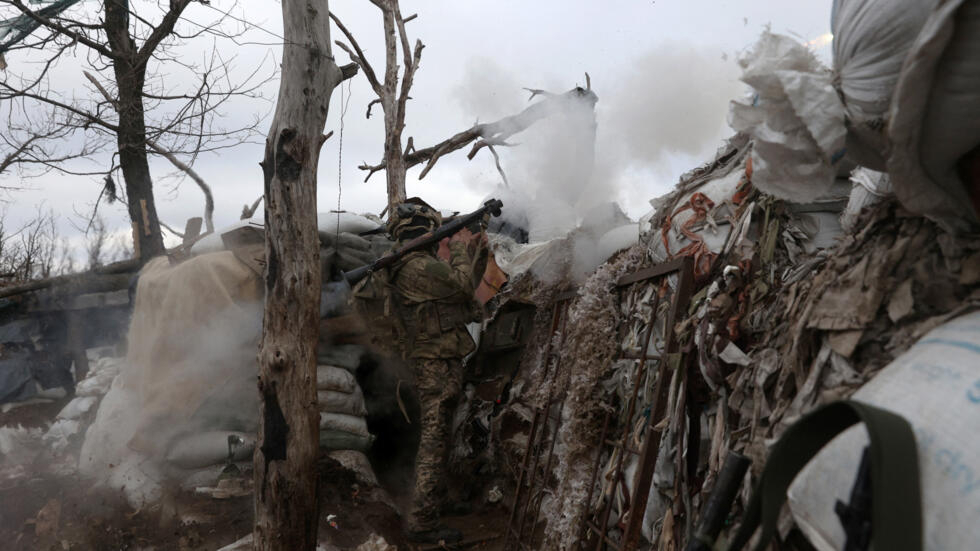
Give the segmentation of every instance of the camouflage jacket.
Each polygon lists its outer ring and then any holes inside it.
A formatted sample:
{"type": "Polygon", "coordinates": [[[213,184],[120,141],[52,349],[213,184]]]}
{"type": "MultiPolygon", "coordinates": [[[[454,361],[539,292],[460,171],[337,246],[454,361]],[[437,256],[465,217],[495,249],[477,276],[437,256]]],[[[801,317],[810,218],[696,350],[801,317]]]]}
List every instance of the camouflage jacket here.
{"type": "Polygon", "coordinates": [[[473,261],[464,243],[452,242],[449,246],[451,255],[448,264],[430,253],[418,252],[407,255],[394,269],[393,285],[406,332],[405,354],[406,358],[461,358],[474,350],[476,345],[464,325],[480,320],[480,309],[474,298],[473,273],[473,261]]]}

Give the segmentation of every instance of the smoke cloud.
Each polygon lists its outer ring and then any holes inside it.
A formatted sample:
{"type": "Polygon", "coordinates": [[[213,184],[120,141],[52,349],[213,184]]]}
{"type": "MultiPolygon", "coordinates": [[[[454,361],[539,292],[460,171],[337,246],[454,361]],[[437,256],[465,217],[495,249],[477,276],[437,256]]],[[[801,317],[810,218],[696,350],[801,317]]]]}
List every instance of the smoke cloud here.
{"type": "MultiPolygon", "coordinates": [[[[494,193],[519,199],[506,204],[505,216],[528,219],[532,243],[562,236],[582,224],[590,213],[611,202],[619,203],[627,212],[646,211],[646,201],[669,190],[673,183],[669,161],[678,156],[708,156],[727,134],[726,116],[729,102],[740,93],[736,63],[724,58],[717,52],[669,42],[656,47],[619,72],[591,74],[598,102],[594,107],[586,101],[563,101],[560,111],[511,138],[512,148],[498,148],[511,190],[498,189],[494,193]]],[[[455,94],[461,110],[488,121],[515,114],[528,105],[518,91],[528,83],[489,58],[473,58],[455,94]]],[[[603,232],[629,221],[616,218],[586,229],[591,241],[572,244],[574,272],[588,274],[604,259],[595,248],[603,232]]],[[[563,93],[572,86],[568,81],[550,92],[563,93]]]]}

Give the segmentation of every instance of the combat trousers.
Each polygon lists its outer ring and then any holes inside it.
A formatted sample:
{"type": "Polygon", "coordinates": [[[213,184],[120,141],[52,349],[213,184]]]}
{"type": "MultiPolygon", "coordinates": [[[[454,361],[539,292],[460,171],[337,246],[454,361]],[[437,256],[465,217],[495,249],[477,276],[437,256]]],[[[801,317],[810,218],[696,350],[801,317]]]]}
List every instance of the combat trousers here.
{"type": "Polygon", "coordinates": [[[415,483],[412,502],[407,524],[410,530],[423,531],[435,528],[438,523],[440,510],[446,497],[448,451],[450,444],[453,414],[457,406],[462,380],[461,359],[416,359],[413,363],[421,413],[421,437],[415,465],[415,483]]]}

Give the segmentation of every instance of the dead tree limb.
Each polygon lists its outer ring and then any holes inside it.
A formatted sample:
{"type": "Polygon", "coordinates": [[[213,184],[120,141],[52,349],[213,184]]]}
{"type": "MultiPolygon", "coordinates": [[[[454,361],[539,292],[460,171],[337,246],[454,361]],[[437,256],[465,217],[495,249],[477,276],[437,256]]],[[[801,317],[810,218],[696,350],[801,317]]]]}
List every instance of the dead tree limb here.
{"type": "MultiPolygon", "coordinates": [[[[422,163],[427,163],[418,178],[424,178],[440,158],[447,154],[473,144],[472,148],[467,157],[471,160],[481,148],[492,146],[507,146],[514,145],[507,142],[509,138],[525,130],[538,121],[568,107],[569,102],[587,102],[593,106],[598,98],[591,90],[577,87],[563,94],[542,94],[539,90],[536,95],[544,95],[545,99],[531,105],[519,113],[491,123],[479,123],[433,146],[415,150],[402,156],[406,170],[422,163]]],[[[368,172],[365,182],[376,172],[387,169],[387,161],[374,165],[363,163],[359,168],[368,172]]]]}
{"type": "MultiPolygon", "coordinates": [[[[365,116],[370,117],[372,106],[376,103],[380,104],[384,114],[385,131],[384,152],[389,207],[406,198],[404,157],[401,137],[404,129],[406,104],[424,46],[418,39],[412,48],[405,27],[406,19],[401,14],[398,0],[370,0],[381,11],[385,37],[385,70],[382,81],[378,77],[355,38],[333,13],[330,17],[345,36],[350,46],[340,42],[336,42],[363,71],[378,98],[369,102],[365,116]],[[399,76],[399,51],[402,59],[402,72],[399,76]]],[[[406,20],[413,20],[416,16],[412,15],[406,20]]]]}

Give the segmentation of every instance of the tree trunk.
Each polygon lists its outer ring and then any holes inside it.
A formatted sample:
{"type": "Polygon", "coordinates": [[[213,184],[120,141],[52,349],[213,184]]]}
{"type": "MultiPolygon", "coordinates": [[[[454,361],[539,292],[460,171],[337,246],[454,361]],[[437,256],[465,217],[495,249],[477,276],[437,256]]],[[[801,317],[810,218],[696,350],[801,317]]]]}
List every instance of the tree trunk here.
{"type": "Polygon", "coordinates": [[[155,206],[146,150],[146,134],[142,96],[145,74],[145,65],[138,65],[135,44],[129,33],[129,21],[128,2],[124,0],[108,0],[105,4],[105,30],[111,50],[120,56],[112,60],[118,91],[118,114],[119,118],[117,135],[120,163],[125,183],[129,214],[133,225],[135,252],[142,263],[164,252],[162,234],[155,206]]]}
{"type": "Polygon", "coordinates": [[[331,91],[341,80],[341,73],[330,53],[327,0],[283,0],[284,42],[281,81],[276,111],[266,142],[264,163],[266,243],[267,261],[264,324],[259,353],[260,430],[254,458],[255,494],[254,544],[256,550],[314,550],[316,543],[317,526],[316,475],[319,429],[315,384],[315,353],[318,331],[320,276],[319,249],[316,216],[316,172],[331,91]]]}
{"type": "Polygon", "coordinates": [[[407,169],[401,148],[401,130],[392,128],[387,123],[390,116],[386,110],[385,114],[386,124],[389,128],[386,132],[385,151],[387,190],[389,212],[394,212],[395,207],[406,199],[406,173],[407,169]]]}

